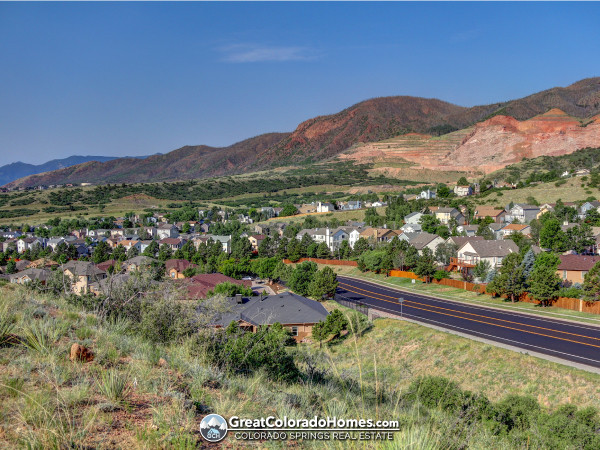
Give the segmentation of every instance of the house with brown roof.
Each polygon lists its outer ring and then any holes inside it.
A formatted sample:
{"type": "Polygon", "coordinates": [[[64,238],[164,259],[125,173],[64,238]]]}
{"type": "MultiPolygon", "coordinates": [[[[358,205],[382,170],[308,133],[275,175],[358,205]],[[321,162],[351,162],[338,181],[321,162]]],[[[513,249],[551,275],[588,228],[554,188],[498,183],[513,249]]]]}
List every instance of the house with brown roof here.
{"type": "Polygon", "coordinates": [[[359,239],[363,238],[372,243],[387,242],[391,241],[394,237],[398,236],[398,233],[390,229],[369,227],[361,231],[359,235],[359,239]]]}
{"type": "Polygon", "coordinates": [[[524,235],[524,236],[531,237],[531,228],[528,224],[515,223],[511,223],[500,229],[499,232],[500,236],[504,239],[513,234],[518,232],[524,235]]]}
{"type": "Polygon", "coordinates": [[[582,284],[586,275],[596,263],[600,262],[600,256],[578,255],[559,255],[560,263],[557,269],[557,273],[565,285],[570,285],[576,283],[582,284]]]}
{"type": "Polygon", "coordinates": [[[195,268],[199,266],[183,259],[170,259],[165,262],[165,267],[167,276],[173,279],[181,279],[186,278],[183,272],[190,268],[195,268]]]}
{"type": "Polygon", "coordinates": [[[474,219],[484,219],[488,217],[492,219],[496,223],[502,223],[503,219],[506,214],[506,210],[498,209],[488,206],[478,206],[474,213],[474,219]]]}
{"type": "Polygon", "coordinates": [[[219,284],[227,282],[244,286],[251,288],[252,282],[248,280],[237,280],[219,273],[214,273],[210,274],[199,274],[185,280],[189,298],[194,299],[205,299],[209,291],[213,290],[219,284]]]}
{"type": "Polygon", "coordinates": [[[173,251],[175,251],[179,249],[183,246],[183,242],[181,239],[177,238],[164,238],[159,241],[158,240],[159,246],[166,245],[173,251]]]}

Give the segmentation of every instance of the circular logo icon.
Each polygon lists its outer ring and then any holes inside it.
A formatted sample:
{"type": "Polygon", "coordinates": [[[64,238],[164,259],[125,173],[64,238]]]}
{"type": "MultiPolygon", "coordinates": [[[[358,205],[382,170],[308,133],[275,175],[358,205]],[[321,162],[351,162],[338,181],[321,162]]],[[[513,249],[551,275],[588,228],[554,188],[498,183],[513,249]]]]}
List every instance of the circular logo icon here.
{"type": "Polygon", "coordinates": [[[219,442],[226,436],[228,429],[226,420],[221,416],[217,414],[211,414],[204,417],[200,423],[200,432],[203,438],[210,442],[219,442]]]}

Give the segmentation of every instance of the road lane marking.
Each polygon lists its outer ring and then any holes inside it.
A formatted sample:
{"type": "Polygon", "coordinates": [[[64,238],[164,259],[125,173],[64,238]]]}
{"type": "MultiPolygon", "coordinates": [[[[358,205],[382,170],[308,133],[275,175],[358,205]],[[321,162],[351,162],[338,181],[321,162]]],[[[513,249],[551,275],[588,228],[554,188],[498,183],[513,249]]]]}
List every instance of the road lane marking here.
{"type": "MultiPolygon", "coordinates": [[[[464,314],[507,323],[539,329],[559,333],[600,341],[600,338],[564,331],[533,325],[492,317],[468,312],[458,311],[454,309],[446,308],[434,305],[425,305],[429,307],[436,308],[461,314],[464,314]]],[[[385,297],[397,299],[399,297],[394,297],[378,293],[350,285],[344,285],[343,283],[339,283],[340,285],[353,288],[365,292],[369,294],[378,295],[385,297]]],[[[412,303],[421,305],[422,304],[411,300],[405,299],[405,303],[412,303]]],[[[389,301],[384,299],[379,298],[378,300],[389,301]]],[[[390,303],[398,304],[398,302],[392,302],[390,303]]]]}
{"type": "MultiPolygon", "coordinates": [[[[444,315],[470,321],[489,325],[509,329],[515,331],[536,335],[569,342],[593,347],[600,348],[600,345],[593,344],[577,341],[570,339],[538,333],[532,331],[522,330],[517,328],[511,327],[504,325],[496,324],[479,320],[468,318],[442,312],[430,310],[425,308],[419,308],[415,306],[408,306],[412,308],[430,312],[437,314],[444,315]]],[[[373,298],[390,303],[399,304],[394,302],[393,302],[373,296],[373,298]]],[[[364,295],[359,292],[353,291],[350,289],[346,289],[352,292],[356,293],[360,295],[364,295]]]]}

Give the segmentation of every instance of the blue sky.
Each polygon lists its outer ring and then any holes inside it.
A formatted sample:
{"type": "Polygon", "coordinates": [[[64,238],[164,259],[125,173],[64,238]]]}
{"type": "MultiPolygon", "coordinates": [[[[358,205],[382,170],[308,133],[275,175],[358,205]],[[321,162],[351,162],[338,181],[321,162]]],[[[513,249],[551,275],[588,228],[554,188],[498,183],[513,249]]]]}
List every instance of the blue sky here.
{"type": "Polygon", "coordinates": [[[258,3],[26,3],[0,2],[0,165],[20,160],[34,164],[74,154],[113,155],[119,156],[163,153],[187,144],[227,145],[269,131],[291,131],[302,121],[315,116],[336,112],[362,100],[379,96],[406,95],[434,97],[465,106],[508,100],[555,86],[565,86],[583,78],[600,75],[600,4],[592,3],[258,3]]]}

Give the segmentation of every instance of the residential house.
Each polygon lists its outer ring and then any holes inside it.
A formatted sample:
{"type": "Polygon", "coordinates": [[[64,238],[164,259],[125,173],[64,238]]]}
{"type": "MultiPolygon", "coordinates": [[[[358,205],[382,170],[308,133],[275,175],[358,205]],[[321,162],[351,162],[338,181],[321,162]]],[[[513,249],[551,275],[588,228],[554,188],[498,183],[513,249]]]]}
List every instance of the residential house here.
{"type": "Polygon", "coordinates": [[[100,269],[90,262],[82,261],[71,261],[61,266],[61,269],[65,275],[70,277],[72,280],[72,289],[75,294],[85,294],[89,292],[89,285],[94,282],[98,282],[106,277],[106,272],[100,269]]]}
{"type": "Polygon", "coordinates": [[[123,240],[119,242],[126,250],[130,250],[132,248],[136,248],[140,253],[141,251],[141,241],[139,240],[123,240]]]}
{"type": "Polygon", "coordinates": [[[494,223],[502,223],[505,215],[506,215],[506,211],[501,209],[497,209],[489,206],[478,206],[474,213],[474,219],[480,219],[478,220],[484,219],[488,217],[493,219],[494,223]]]}
{"type": "Polygon", "coordinates": [[[106,229],[97,229],[93,230],[88,228],[87,231],[87,235],[92,238],[106,237],[108,234],[110,237],[110,230],[106,229]]]}
{"type": "Polygon", "coordinates": [[[596,263],[600,262],[600,256],[576,255],[559,255],[560,263],[557,269],[557,273],[563,281],[563,285],[582,284],[586,275],[596,263]]]}
{"type": "Polygon", "coordinates": [[[179,232],[176,226],[172,224],[164,223],[160,223],[157,228],[157,236],[159,239],[172,238],[176,238],[179,236],[179,232]]]}
{"type": "Polygon", "coordinates": [[[55,251],[57,246],[66,241],[65,240],[63,237],[58,237],[56,238],[52,238],[48,239],[46,243],[46,247],[48,247],[52,248],[52,251],[55,251]]]}
{"type": "Polygon", "coordinates": [[[229,304],[229,312],[223,314],[212,324],[217,327],[227,327],[231,322],[235,322],[242,328],[248,331],[256,332],[260,326],[268,326],[279,323],[289,330],[297,343],[312,335],[312,329],[315,324],[326,319],[328,313],[321,303],[290,292],[285,292],[277,295],[245,297],[239,296],[228,298],[229,304]]]}
{"type": "Polygon", "coordinates": [[[412,212],[404,217],[404,220],[406,224],[421,224],[421,218],[422,218],[424,214],[420,212],[412,212]]]}
{"type": "Polygon", "coordinates": [[[199,267],[195,264],[193,264],[186,260],[182,259],[170,259],[165,262],[166,275],[170,278],[175,279],[181,279],[186,278],[183,272],[190,268],[194,268],[199,267]]]}
{"type": "Polygon", "coordinates": [[[213,290],[218,285],[226,282],[243,286],[250,288],[252,287],[252,282],[248,280],[237,280],[219,273],[213,273],[209,274],[199,274],[185,280],[185,286],[188,292],[188,297],[192,299],[205,299],[209,291],[213,290]]]}
{"type": "Polygon", "coordinates": [[[372,244],[374,243],[387,242],[391,241],[395,237],[399,234],[393,230],[389,229],[381,228],[375,228],[369,227],[362,231],[359,238],[364,238],[372,244]]]}
{"type": "Polygon", "coordinates": [[[354,228],[348,235],[348,239],[349,245],[352,249],[356,243],[360,238],[360,233],[361,235],[362,229],[360,228],[354,228]]]}
{"type": "Polygon", "coordinates": [[[250,235],[248,238],[252,246],[252,250],[254,251],[258,251],[259,246],[266,237],[265,235],[260,234],[256,234],[254,235],[250,235]]]}
{"type": "Polygon", "coordinates": [[[511,253],[515,253],[519,251],[518,246],[511,240],[469,240],[460,247],[457,252],[458,258],[461,264],[474,266],[481,261],[489,261],[491,268],[496,269],[500,267],[504,258],[511,253]]]}
{"type": "Polygon", "coordinates": [[[591,201],[583,203],[579,209],[579,214],[582,219],[587,215],[589,211],[595,210],[595,211],[600,213],[600,202],[598,201],[591,201]]]}
{"type": "Polygon", "coordinates": [[[267,235],[270,233],[270,229],[269,226],[262,224],[257,224],[254,226],[254,230],[256,234],[263,235],[267,235]]]}
{"type": "Polygon", "coordinates": [[[173,251],[175,251],[181,248],[184,244],[182,240],[178,238],[164,238],[158,241],[159,245],[159,246],[166,245],[173,251]]]}
{"type": "Polygon", "coordinates": [[[463,225],[465,222],[465,218],[463,214],[459,210],[455,208],[445,207],[430,207],[430,209],[435,216],[442,224],[447,225],[451,222],[451,219],[454,219],[458,225],[463,225]]]}
{"type": "Polygon", "coordinates": [[[436,193],[434,192],[429,189],[421,191],[421,192],[418,198],[428,200],[437,198],[436,197],[436,193]]]}
{"type": "Polygon", "coordinates": [[[421,254],[424,249],[429,248],[434,254],[438,246],[446,241],[443,238],[435,234],[424,232],[419,233],[414,233],[409,236],[408,242],[421,254]]]}
{"type": "Polygon", "coordinates": [[[326,212],[330,212],[335,210],[335,206],[331,203],[325,202],[318,202],[317,205],[317,212],[321,213],[326,212]]]}
{"type": "Polygon", "coordinates": [[[512,224],[508,224],[499,230],[500,235],[502,239],[505,239],[512,234],[518,232],[528,237],[532,236],[531,235],[531,228],[529,225],[520,223],[518,224],[510,223],[512,224]]]}
{"type": "Polygon", "coordinates": [[[455,194],[460,197],[464,197],[469,196],[473,194],[473,190],[471,186],[469,185],[461,186],[463,185],[456,185],[454,188],[454,194],[455,194]]]}
{"type": "Polygon", "coordinates": [[[27,238],[17,239],[17,250],[19,253],[23,253],[27,250],[30,250],[37,246],[44,248],[45,239],[36,237],[25,237],[27,238]]]}
{"type": "Polygon", "coordinates": [[[142,270],[151,266],[158,260],[150,257],[140,255],[129,259],[123,262],[121,266],[126,272],[130,272],[142,270]]]}
{"type": "Polygon", "coordinates": [[[459,225],[456,229],[457,232],[463,234],[467,236],[475,236],[478,230],[479,226],[477,225],[459,225]]]}
{"type": "Polygon", "coordinates": [[[418,233],[422,232],[422,225],[420,224],[416,224],[408,223],[403,225],[400,229],[401,230],[406,233],[418,233]]]}
{"type": "Polygon", "coordinates": [[[446,241],[447,244],[453,244],[455,245],[457,249],[463,246],[464,244],[473,240],[481,240],[485,239],[481,236],[450,236],[446,241]]]}
{"type": "Polygon", "coordinates": [[[231,235],[227,236],[209,235],[203,235],[201,236],[197,236],[192,239],[192,241],[197,249],[198,249],[200,245],[205,245],[209,243],[209,241],[217,242],[221,243],[223,251],[227,253],[231,253],[232,237],[231,235]]]}
{"type": "Polygon", "coordinates": [[[42,284],[46,284],[47,279],[51,276],[52,272],[46,269],[30,268],[23,271],[18,272],[14,274],[8,275],[8,279],[10,283],[21,284],[27,284],[33,281],[37,281],[42,284]]]}
{"type": "Polygon", "coordinates": [[[505,222],[512,222],[517,221],[520,223],[530,223],[534,219],[536,219],[540,209],[538,206],[525,204],[514,204],[512,208],[507,208],[507,213],[505,216],[505,222]]]}
{"type": "Polygon", "coordinates": [[[139,250],[141,254],[142,253],[151,245],[153,241],[151,240],[141,240],[140,242],[140,246],[139,250]]]}
{"type": "Polygon", "coordinates": [[[349,200],[351,201],[344,202],[340,202],[339,205],[339,209],[342,210],[357,210],[362,208],[362,202],[359,200],[349,200]]]}
{"type": "Polygon", "coordinates": [[[4,231],[0,232],[0,238],[9,239],[15,239],[21,236],[23,234],[19,231],[17,230],[14,230],[10,231],[4,231]]]}
{"type": "Polygon", "coordinates": [[[112,238],[116,238],[123,237],[125,233],[125,230],[121,228],[118,228],[110,230],[110,235],[112,238]]]}

